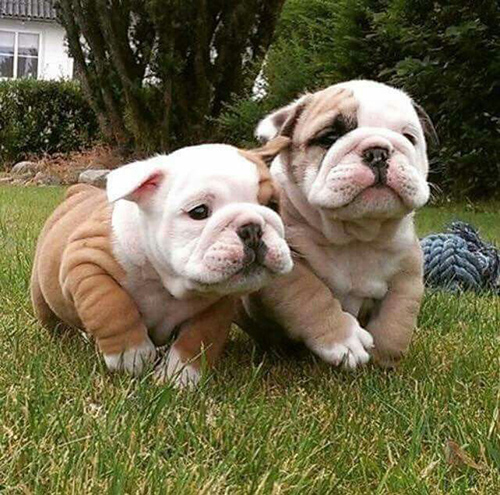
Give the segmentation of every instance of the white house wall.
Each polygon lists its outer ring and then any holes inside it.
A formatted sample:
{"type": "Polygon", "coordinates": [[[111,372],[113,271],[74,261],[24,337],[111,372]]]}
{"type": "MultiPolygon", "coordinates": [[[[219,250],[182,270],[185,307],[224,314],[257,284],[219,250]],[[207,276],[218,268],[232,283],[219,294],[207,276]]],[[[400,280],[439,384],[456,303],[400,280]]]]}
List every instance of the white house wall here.
{"type": "Polygon", "coordinates": [[[39,72],[38,79],[52,79],[71,78],[73,73],[73,60],[68,55],[66,50],[64,29],[58,24],[54,22],[24,21],[5,19],[0,19],[0,30],[34,33],[40,35],[39,72]]]}

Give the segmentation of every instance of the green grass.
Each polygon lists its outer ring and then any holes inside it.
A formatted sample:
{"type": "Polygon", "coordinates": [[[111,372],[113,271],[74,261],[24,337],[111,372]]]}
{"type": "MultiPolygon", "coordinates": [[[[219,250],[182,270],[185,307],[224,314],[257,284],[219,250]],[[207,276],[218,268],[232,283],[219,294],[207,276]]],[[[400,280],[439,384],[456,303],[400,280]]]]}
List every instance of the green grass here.
{"type": "MultiPolygon", "coordinates": [[[[107,374],[91,343],[77,334],[54,338],[39,327],[32,316],[28,296],[29,275],[35,240],[44,220],[61,197],[63,189],[0,188],[0,490],[6,493],[114,493],[315,494],[500,493],[500,414],[500,298],[489,296],[427,294],[411,352],[397,372],[384,372],[370,366],[353,374],[335,370],[306,354],[291,358],[259,353],[247,337],[235,331],[221,366],[195,391],[181,393],[169,387],[156,387],[148,375],[139,381],[107,374]],[[455,441],[475,463],[475,468],[459,460],[450,463],[447,444],[455,441]]],[[[439,229],[448,221],[460,217],[475,223],[487,237],[500,243],[498,204],[492,203],[476,207],[465,205],[428,208],[417,216],[420,234],[439,229]]]]}

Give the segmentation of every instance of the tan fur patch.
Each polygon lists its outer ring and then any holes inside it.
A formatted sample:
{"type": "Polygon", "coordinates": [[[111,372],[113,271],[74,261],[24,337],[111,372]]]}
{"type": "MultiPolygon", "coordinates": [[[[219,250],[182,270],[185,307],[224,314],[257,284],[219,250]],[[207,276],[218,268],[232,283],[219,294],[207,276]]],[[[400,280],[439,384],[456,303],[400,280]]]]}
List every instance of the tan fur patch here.
{"type": "Polygon", "coordinates": [[[358,104],[354,97],[352,92],[346,89],[342,89],[331,87],[311,96],[302,113],[301,118],[297,121],[292,138],[293,143],[300,146],[306,144],[308,140],[318,132],[332,123],[339,114],[343,114],[346,118],[355,120],[355,114],[358,104]]]}
{"type": "Polygon", "coordinates": [[[307,329],[309,341],[319,345],[327,346],[342,341],[349,335],[350,327],[349,319],[342,310],[339,302],[334,297],[326,285],[311,271],[309,267],[295,259],[295,269],[289,274],[276,279],[267,287],[258,292],[264,306],[271,309],[273,319],[286,329],[288,333],[292,338],[296,337],[296,329],[299,333],[307,329]]]}
{"type": "Polygon", "coordinates": [[[221,355],[223,349],[228,336],[231,325],[234,318],[236,308],[235,303],[237,298],[231,297],[225,297],[188,321],[183,327],[177,340],[174,342],[173,347],[178,353],[183,363],[188,363],[198,369],[204,358],[209,366],[213,366],[221,355]]]}

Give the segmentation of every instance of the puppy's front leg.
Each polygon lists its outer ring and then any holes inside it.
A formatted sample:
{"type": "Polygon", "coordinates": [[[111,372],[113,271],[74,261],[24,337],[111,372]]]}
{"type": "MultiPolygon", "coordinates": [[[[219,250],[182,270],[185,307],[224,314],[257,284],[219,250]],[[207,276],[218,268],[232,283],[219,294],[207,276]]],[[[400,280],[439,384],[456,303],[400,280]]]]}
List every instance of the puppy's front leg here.
{"type": "Polygon", "coordinates": [[[204,359],[210,367],[214,366],[223,351],[235,313],[235,299],[231,297],[225,297],[184,324],[178,337],[155,371],[155,376],[159,383],[170,380],[178,387],[187,387],[196,385],[200,379],[201,365],[204,359]]]}
{"type": "MultiPolygon", "coordinates": [[[[369,357],[367,350],[371,349],[373,340],[369,333],[362,328],[353,316],[342,310],[340,302],[334,297],[329,289],[308,267],[296,261],[294,268],[290,274],[280,277],[259,292],[260,306],[269,310],[271,318],[284,328],[292,339],[303,341],[313,352],[326,362],[336,365],[342,364],[348,368],[353,368],[368,361],[369,357]]],[[[253,315],[257,322],[259,315],[253,315]]]]}
{"type": "Polygon", "coordinates": [[[375,345],[372,352],[374,361],[382,367],[391,368],[395,366],[408,349],[416,323],[424,291],[422,254],[420,248],[416,247],[411,257],[406,260],[403,268],[390,282],[388,293],[382,301],[378,314],[367,326],[374,339],[375,345]]]}
{"type": "Polygon", "coordinates": [[[136,304],[127,292],[116,281],[112,276],[99,265],[91,263],[81,263],[75,265],[68,273],[64,282],[64,290],[72,298],[79,317],[84,328],[95,338],[100,349],[104,356],[107,367],[112,371],[125,371],[134,375],[139,375],[147,364],[153,362],[156,356],[156,348],[149,338],[146,327],[143,323],[136,304]]]}

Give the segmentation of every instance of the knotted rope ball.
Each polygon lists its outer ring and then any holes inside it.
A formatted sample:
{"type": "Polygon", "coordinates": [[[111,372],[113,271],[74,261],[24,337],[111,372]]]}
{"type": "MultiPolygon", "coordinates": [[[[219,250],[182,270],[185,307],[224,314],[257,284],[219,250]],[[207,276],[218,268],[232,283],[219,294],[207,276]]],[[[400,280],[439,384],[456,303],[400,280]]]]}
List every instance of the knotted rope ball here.
{"type": "Polygon", "coordinates": [[[424,278],[427,286],[441,288],[452,291],[469,290],[479,291],[492,290],[500,294],[500,251],[492,245],[484,242],[475,228],[463,222],[453,222],[446,232],[427,236],[420,241],[424,255],[424,278]]]}

